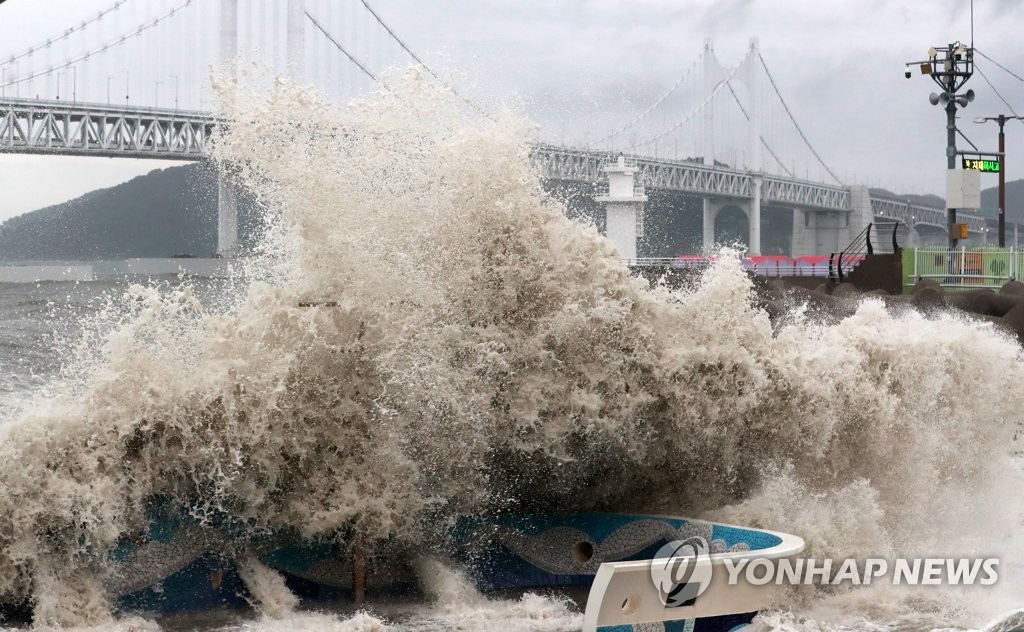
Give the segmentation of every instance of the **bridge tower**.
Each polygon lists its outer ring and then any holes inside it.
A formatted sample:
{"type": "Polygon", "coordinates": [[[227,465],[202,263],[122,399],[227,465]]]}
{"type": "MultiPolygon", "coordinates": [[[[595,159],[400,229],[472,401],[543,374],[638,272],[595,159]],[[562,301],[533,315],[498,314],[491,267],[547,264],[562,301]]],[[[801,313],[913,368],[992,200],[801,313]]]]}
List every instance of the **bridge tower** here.
{"type": "MultiPolygon", "coordinates": [[[[222,169],[218,175],[218,232],[217,253],[224,258],[235,256],[237,250],[238,234],[238,199],[236,186],[222,169]]],[[[220,0],[220,60],[230,81],[237,80],[236,58],[238,53],[238,0],[220,0]]]]}
{"type": "Polygon", "coordinates": [[[627,158],[621,154],[613,161],[603,167],[608,178],[607,189],[594,199],[606,206],[606,236],[615,245],[623,259],[632,260],[637,258],[637,238],[643,234],[643,207],[647,199],[643,185],[636,182],[638,170],[635,158],[627,158]]]}
{"type": "MultiPolygon", "coordinates": [[[[218,255],[225,257],[231,257],[237,255],[238,239],[238,195],[237,186],[232,180],[229,174],[222,170],[218,176],[218,255]]],[[[288,0],[287,9],[287,72],[292,81],[301,82],[305,79],[305,0],[288,0]]],[[[229,80],[237,81],[238,29],[238,0],[220,0],[220,59],[229,80]]]]}
{"type": "Polygon", "coordinates": [[[287,72],[292,81],[299,83],[303,82],[305,78],[305,0],[288,0],[287,11],[287,72]]]}
{"type": "MultiPolygon", "coordinates": [[[[747,128],[747,155],[744,160],[747,171],[754,175],[752,198],[743,205],[749,221],[748,254],[756,256],[761,254],[761,190],[762,178],[757,175],[762,172],[760,127],[757,101],[759,97],[757,89],[759,46],[757,38],[752,38],[746,57],[734,68],[724,68],[715,55],[713,43],[711,39],[705,40],[704,59],[704,96],[707,104],[703,109],[703,164],[713,168],[716,164],[714,134],[714,108],[711,101],[721,85],[727,81],[741,81],[747,88],[748,97],[746,107],[748,123],[747,128]]],[[[705,197],[703,201],[703,243],[705,253],[714,248],[714,223],[722,201],[705,197]]],[[[739,164],[731,166],[737,169],[742,168],[739,164]]]]}

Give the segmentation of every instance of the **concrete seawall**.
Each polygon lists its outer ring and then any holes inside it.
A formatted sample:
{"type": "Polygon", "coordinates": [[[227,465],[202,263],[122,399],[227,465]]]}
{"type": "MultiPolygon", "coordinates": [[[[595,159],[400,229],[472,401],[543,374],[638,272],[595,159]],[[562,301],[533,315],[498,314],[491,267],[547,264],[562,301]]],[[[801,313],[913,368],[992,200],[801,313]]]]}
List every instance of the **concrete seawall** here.
{"type": "Polygon", "coordinates": [[[95,279],[95,273],[92,265],[21,265],[19,266],[0,266],[0,283],[30,283],[48,281],[91,281],[95,279]]]}
{"type": "Polygon", "coordinates": [[[234,260],[215,258],[176,258],[142,259],[137,258],[117,261],[75,262],[23,262],[0,265],[0,283],[73,282],[84,282],[125,277],[188,276],[207,278],[226,278],[231,276],[234,260]]]}

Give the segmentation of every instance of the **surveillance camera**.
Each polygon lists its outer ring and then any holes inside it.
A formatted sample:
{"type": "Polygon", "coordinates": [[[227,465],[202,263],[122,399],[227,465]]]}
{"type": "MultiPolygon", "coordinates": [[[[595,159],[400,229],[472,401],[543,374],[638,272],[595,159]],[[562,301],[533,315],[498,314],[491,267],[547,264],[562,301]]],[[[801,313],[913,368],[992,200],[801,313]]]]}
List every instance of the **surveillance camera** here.
{"type": "Polygon", "coordinates": [[[911,67],[908,64],[905,69],[905,78],[910,79],[912,75],[911,67]]]}

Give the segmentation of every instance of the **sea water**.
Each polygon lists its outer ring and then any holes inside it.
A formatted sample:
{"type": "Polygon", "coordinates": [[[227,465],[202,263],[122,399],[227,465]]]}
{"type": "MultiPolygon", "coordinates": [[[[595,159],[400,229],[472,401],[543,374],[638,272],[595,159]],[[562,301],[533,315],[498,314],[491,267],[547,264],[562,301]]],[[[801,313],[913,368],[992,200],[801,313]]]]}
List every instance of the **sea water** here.
{"type": "Polygon", "coordinates": [[[799,534],[813,557],[1001,557],[997,587],[796,587],[756,622],[760,630],[973,629],[1022,603],[1019,556],[1022,509],[1016,439],[1024,411],[1022,348],[992,326],[951,315],[892,314],[870,299],[839,324],[825,325],[806,317],[799,305],[776,323],[753,304],[751,280],[726,256],[688,290],[671,290],[633,277],[596,229],[567,220],[562,206],[545,195],[529,159],[530,126],[513,111],[482,119],[444,89],[412,71],[389,76],[377,92],[340,110],[323,103],[314,93],[282,83],[270,95],[224,92],[222,108],[231,123],[215,141],[215,159],[267,209],[263,241],[237,282],[215,287],[181,278],[153,285],[110,282],[0,286],[0,370],[9,378],[0,396],[0,596],[32,598],[38,625],[103,629],[376,630],[576,630],[582,625],[578,605],[557,595],[480,596],[458,568],[427,558],[418,565],[427,597],[421,602],[371,603],[365,611],[308,612],[292,609],[289,594],[267,594],[257,612],[122,618],[112,612],[102,584],[112,571],[101,555],[123,534],[143,526],[147,497],[175,498],[198,519],[228,512],[256,528],[293,529],[308,537],[356,532],[363,543],[388,542],[432,552],[455,517],[500,511],[613,510],[699,517],[799,534]]]}

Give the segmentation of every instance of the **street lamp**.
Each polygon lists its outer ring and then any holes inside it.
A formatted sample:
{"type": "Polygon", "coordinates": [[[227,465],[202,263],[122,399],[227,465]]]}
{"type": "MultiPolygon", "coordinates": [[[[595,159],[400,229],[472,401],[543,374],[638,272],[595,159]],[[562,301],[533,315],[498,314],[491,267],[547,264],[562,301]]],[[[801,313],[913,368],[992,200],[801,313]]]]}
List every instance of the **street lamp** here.
{"type": "Polygon", "coordinates": [[[126,86],[125,90],[126,94],[125,96],[126,106],[127,107],[129,100],[129,71],[124,71],[126,79],[126,86]]]}
{"type": "Polygon", "coordinates": [[[57,74],[57,78],[56,99],[60,100],[61,77],[63,73],[58,72],[57,74]]]}
{"type": "Polygon", "coordinates": [[[175,94],[175,109],[177,112],[179,105],[179,83],[177,75],[169,75],[174,80],[175,94]]]}
{"type": "MultiPolygon", "coordinates": [[[[929,94],[929,100],[932,105],[943,105],[947,116],[947,170],[951,171],[956,169],[956,116],[957,106],[964,107],[975,99],[973,90],[967,90],[962,96],[956,93],[969,80],[973,73],[973,49],[957,41],[944,47],[933,47],[928,50],[928,60],[907,63],[904,76],[911,79],[913,66],[918,66],[922,74],[929,75],[942,90],[942,92],[929,94]]],[[[947,201],[949,244],[951,249],[956,247],[958,238],[954,231],[957,209],[949,206],[951,201],[947,201]]]]}
{"type": "Polygon", "coordinates": [[[999,127],[998,138],[998,150],[1001,162],[999,166],[999,205],[998,224],[999,228],[998,239],[1000,247],[1005,247],[1005,213],[1006,209],[1005,194],[1005,174],[1006,166],[1005,143],[1004,126],[1007,120],[1020,119],[1024,118],[1019,116],[1009,116],[1002,114],[994,117],[980,117],[975,119],[975,123],[982,124],[989,121],[996,121],[999,127]]]}

